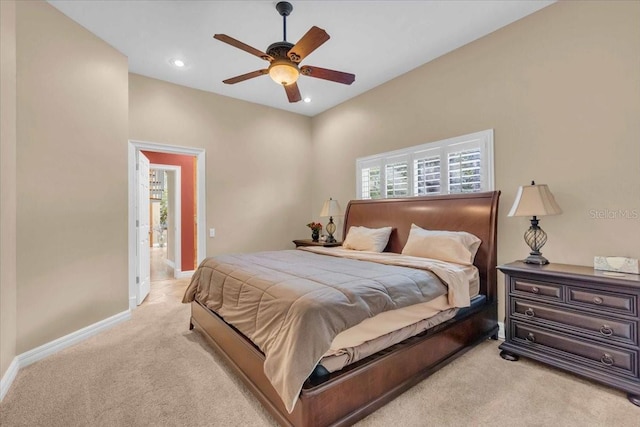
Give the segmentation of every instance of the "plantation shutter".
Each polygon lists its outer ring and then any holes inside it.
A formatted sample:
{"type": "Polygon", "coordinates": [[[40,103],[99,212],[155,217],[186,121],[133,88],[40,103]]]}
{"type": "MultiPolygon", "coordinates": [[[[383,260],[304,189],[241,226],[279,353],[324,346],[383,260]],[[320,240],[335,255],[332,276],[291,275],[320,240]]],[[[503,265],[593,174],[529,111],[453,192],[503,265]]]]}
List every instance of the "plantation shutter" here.
{"type": "Polygon", "coordinates": [[[363,199],[389,198],[487,191],[494,189],[493,140],[493,129],[470,134],[362,158],[356,160],[356,188],[358,196],[363,199]]]}
{"type": "Polygon", "coordinates": [[[378,158],[363,162],[359,162],[358,169],[359,169],[357,179],[359,182],[359,197],[362,199],[378,199],[382,197],[382,163],[378,158]]]}
{"type": "Polygon", "coordinates": [[[448,183],[449,193],[462,193],[477,192],[482,190],[481,173],[481,152],[479,148],[474,148],[458,152],[448,153],[449,182],[448,183]]]}
{"type": "Polygon", "coordinates": [[[405,197],[409,196],[409,165],[407,156],[401,156],[388,159],[385,165],[385,182],[386,198],[405,197]]]}
{"type": "Polygon", "coordinates": [[[414,188],[413,195],[418,196],[441,194],[441,156],[438,150],[428,150],[428,151],[416,153],[413,161],[414,183],[414,188]]]}

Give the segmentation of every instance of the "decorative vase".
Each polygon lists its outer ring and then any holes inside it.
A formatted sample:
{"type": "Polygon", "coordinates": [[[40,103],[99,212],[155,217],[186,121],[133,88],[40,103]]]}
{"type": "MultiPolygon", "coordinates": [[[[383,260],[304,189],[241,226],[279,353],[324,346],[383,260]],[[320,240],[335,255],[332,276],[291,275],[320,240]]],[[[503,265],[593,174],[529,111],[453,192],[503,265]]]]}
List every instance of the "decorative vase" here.
{"type": "Polygon", "coordinates": [[[317,242],[319,241],[319,237],[320,233],[319,230],[312,230],[312,240],[313,242],[317,242]]]}

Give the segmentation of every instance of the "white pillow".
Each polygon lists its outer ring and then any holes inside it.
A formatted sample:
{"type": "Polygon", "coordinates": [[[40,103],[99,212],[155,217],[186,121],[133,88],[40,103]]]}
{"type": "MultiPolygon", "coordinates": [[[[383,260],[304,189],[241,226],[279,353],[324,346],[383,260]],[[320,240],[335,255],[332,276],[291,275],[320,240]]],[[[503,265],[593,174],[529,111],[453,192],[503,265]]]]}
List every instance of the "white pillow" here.
{"type": "Polygon", "coordinates": [[[342,244],[342,248],[364,251],[382,252],[386,246],[393,227],[385,227],[373,229],[362,226],[351,226],[348,231],[347,235],[342,244]]]}
{"type": "Polygon", "coordinates": [[[407,255],[434,259],[466,265],[472,265],[477,251],[482,241],[476,236],[470,233],[461,231],[457,232],[450,231],[428,230],[422,228],[414,224],[412,224],[408,239],[401,253],[407,255]]]}

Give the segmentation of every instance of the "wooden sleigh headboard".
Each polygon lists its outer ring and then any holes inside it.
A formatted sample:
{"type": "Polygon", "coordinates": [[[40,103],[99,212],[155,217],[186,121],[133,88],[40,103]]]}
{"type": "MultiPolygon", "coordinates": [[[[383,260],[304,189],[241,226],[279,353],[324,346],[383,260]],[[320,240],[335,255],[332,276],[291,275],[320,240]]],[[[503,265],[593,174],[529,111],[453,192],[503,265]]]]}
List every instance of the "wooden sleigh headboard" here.
{"type": "Polygon", "coordinates": [[[429,230],[465,231],[474,234],[482,241],[475,258],[474,265],[479,269],[480,285],[480,293],[487,295],[489,301],[496,301],[497,224],[498,206],[500,191],[472,193],[438,196],[431,196],[396,199],[368,200],[351,200],[346,208],[343,235],[344,237],[351,226],[363,226],[371,228],[377,228],[389,226],[393,227],[385,252],[401,253],[407,240],[412,223],[429,230]]]}

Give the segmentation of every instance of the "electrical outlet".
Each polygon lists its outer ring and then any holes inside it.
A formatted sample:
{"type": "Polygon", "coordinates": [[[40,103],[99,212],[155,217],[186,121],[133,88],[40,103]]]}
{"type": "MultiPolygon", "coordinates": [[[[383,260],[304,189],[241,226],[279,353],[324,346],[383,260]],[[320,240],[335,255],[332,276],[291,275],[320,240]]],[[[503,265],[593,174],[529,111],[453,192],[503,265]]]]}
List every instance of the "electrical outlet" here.
{"type": "Polygon", "coordinates": [[[210,228],[209,231],[209,237],[213,238],[214,236],[215,238],[215,228],[210,228]]]}

